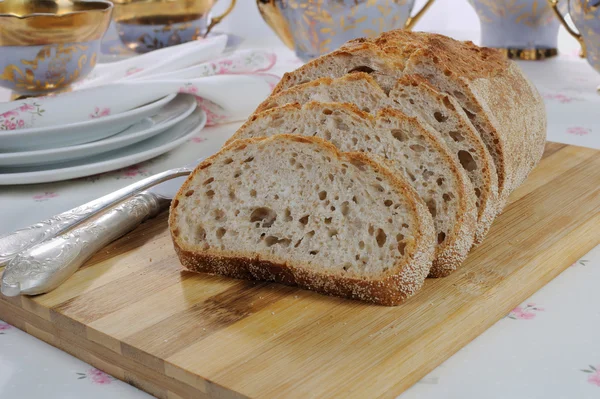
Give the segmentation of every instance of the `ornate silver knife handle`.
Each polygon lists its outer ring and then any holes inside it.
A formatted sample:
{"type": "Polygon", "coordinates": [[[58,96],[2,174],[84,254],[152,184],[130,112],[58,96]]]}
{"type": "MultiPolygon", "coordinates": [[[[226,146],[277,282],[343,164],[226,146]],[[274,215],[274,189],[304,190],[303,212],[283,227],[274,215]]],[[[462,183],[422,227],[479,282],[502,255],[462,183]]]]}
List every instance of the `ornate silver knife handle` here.
{"type": "Polygon", "coordinates": [[[53,290],[70,277],[88,259],[99,250],[116,239],[132,230],[146,219],[156,216],[159,212],[168,208],[171,201],[149,192],[143,192],[138,194],[101,216],[96,220],[74,229],[70,232],[38,244],[20,253],[9,262],[2,277],[1,292],[7,296],[14,296],[22,294],[31,295],[41,294],[53,290]]]}
{"type": "Polygon", "coordinates": [[[0,236],[0,267],[4,266],[20,252],[41,242],[54,237],[74,227],[102,211],[124,200],[141,191],[170,179],[190,174],[192,170],[189,166],[166,171],[149,177],[109,194],[46,220],[8,234],[0,236]]]}

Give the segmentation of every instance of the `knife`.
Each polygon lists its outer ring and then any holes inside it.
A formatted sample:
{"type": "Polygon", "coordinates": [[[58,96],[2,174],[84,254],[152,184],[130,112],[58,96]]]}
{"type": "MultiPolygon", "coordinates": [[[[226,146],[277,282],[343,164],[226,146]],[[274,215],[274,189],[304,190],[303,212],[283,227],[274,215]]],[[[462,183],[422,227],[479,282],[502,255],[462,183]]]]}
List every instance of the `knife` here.
{"type": "Polygon", "coordinates": [[[35,224],[0,237],[0,267],[4,266],[19,253],[36,244],[55,237],[78,225],[91,217],[144,190],[170,179],[189,175],[202,159],[198,159],[194,162],[181,168],[172,169],[156,174],[92,201],[35,224]]]}
{"type": "Polygon", "coordinates": [[[91,222],[81,224],[68,232],[37,244],[21,252],[8,263],[2,277],[1,286],[1,291],[5,296],[34,295],[45,293],[55,289],[77,271],[82,264],[98,251],[113,241],[134,229],[145,220],[154,217],[169,207],[170,202],[184,181],[186,177],[179,177],[167,181],[140,193],[126,200],[91,222]]]}

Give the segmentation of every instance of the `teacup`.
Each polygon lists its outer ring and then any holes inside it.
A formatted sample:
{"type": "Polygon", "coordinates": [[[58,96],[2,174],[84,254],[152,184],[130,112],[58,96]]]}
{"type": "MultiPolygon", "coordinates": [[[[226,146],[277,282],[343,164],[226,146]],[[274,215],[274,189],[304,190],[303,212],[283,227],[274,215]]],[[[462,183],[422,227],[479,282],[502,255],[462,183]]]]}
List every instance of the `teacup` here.
{"type": "Polygon", "coordinates": [[[560,24],[549,5],[539,0],[468,0],[474,8],[480,20],[481,30],[481,46],[499,48],[509,58],[528,60],[538,60],[557,55],[557,43],[560,24]]]}
{"type": "Polygon", "coordinates": [[[94,67],[100,52],[101,40],[110,22],[113,6],[111,2],[102,0],[79,2],[73,2],[66,0],[0,0],[0,86],[10,89],[17,93],[25,95],[37,95],[59,90],[63,90],[76,81],[88,75],[94,67]]]}
{"type": "Polygon", "coordinates": [[[597,71],[600,72],[600,0],[569,0],[568,5],[568,13],[579,32],[577,32],[566,22],[562,12],[558,6],[558,0],[548,0],[561,22],[569,33],[575,37],[581,43],[581,56],[587,59],[588,63],[597,71]]]}
{"type": "Polygon", "coordinates": [[[415,15],[410,16],[416,0],[257,0],[257,5],[263,18],[284,43],[288,47],[295,51],[297,56],[305,62],[336,49],[349,40],[361,37],[374,37],[385,31],[402,28],[411,29],[418,20],[431,5],[434,0],[427,0],[425,4],[415,15]]]}
{"type": "Polygon", "coordinates": [[[211,17],[210,12],[217,0],[114,0],[115,9],[113,18],[120,38],[125,46],[139,53],[143,53],[157,49],[188,42],[206,36],[214,26],[220,22],[226,15],[230,13],[235,5],[236,0],[230,0],[230,5],[221,16],[211,17]]]}

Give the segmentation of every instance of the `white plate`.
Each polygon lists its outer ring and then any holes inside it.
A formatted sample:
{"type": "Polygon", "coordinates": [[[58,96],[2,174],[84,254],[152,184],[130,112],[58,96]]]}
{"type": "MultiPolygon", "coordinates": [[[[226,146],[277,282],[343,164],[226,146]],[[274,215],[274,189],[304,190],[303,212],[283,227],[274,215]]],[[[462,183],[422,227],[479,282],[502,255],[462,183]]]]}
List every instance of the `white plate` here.
{"type": "Polygon", "coordinates": [[[6,153],[0,153],[0,166],[13,167],[44,165],[60,162],[70,161],[99,154],[131,145],[161,133],[184,119],[192,113],[197,105],[195,97],[188,94],[179,94],[174,100],[169,103],[154,116],[143,119],[129,128],[109,138],[89,143],[73,146],[53,149],[6,153]]]}
{"type": "Polygon", "coordinates": [[[38,128],[10,130],[0,130],[0,152],[55,148],[87,143],[108,137],[124,130],[142,119],[156,114],[160,109],[174,98],[177,94],[171,94],[160,99],[129,111],[81,122],[38,128]]]}
{"type": "Polygon", "coordinates": [[[87,159],[53,165],[51,169],[40,167],[8,168],[0,168],[0,185],[15,185],[45,183],[65,180],[98,174],[126,167],[155,157],[171,150],[184,143],[201,130],[206,122],[206,114],[198,107],[193,113],[170,129],[163,133],[138,143],[108,154],[101,154],[87,159]]]}

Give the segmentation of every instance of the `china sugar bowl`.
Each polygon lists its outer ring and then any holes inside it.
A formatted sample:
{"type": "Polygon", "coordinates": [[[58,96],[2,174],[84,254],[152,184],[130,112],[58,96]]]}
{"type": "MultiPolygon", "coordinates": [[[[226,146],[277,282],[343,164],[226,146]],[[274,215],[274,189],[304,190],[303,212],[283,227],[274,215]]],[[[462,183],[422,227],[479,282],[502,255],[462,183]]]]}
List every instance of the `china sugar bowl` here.
{"type": "Polygon", "coordinates": [[[110,23],[113,6],[111,2],[102,0],[86,1],[52,0],[2,0],[0,4],[0,76],[0,86],[10,89],[20,94],[37,95],[64,89],[76,81],[88,75],[95,66],[100,50],[101,40],[110,23]]]}
{"type": "Polygon", "coordinates": [[[230,0],[227,9],[219,16],[212,15],[212,9],[218,0],[114,0],[115,9],[113,15],[117,32],[122,43],[128,48],[139,53],[143,53],[199,39],[206,36],[211,30],[218,23],[233,10],[236,0],[230,0]]]}

